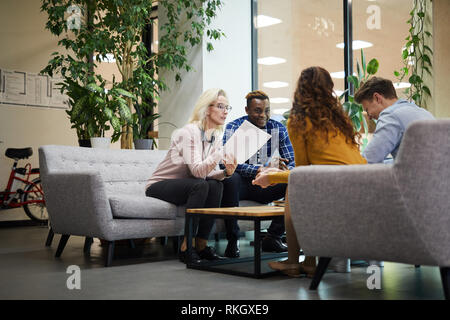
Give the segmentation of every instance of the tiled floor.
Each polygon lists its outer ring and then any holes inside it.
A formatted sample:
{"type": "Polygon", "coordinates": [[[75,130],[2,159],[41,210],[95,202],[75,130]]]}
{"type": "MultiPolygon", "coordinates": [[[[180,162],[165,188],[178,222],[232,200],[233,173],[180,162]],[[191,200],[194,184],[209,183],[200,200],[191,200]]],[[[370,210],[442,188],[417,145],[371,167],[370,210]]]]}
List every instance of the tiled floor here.
{"type": "MultiPolygon", "coordinates": [[[[195,300],[214,299],[253,300],[341,299],[443,299],[439,268],[423,266],[417,269],[410,265],[391,263],[386,263],[382,271],[381,289],[368,290],[367,285],[367,265],[352,266],[352,273],[344,274],[328,272],[324,277],[317,291],[309,291],[310,278],[291,278],[281,275],[276,275],[263,279],[256,279],[188,269],[176,259],[171,243],[164,247],[155,241],[133,250],[127,247],[117,247],[112,267],[104,268],[104,249],[97,240],[93,244],[90,256],[82,255],[84,237],[71,237],[60,259],[53,258],[60,235],[56,235],[51,247],[45,247],[44,243],[47,235],[47,229],[43,227],[25,227],[21,228],[0,228],[0,299],[184,299],[195,300]],[[66,273],[69,265],[78,265],[81,271],[81,289],[68,290],[67,281],[71,274],[66,273]]],[[[247,241],[241,241],[241,249],[244,254],[252,250],[247,241]]],[[[226,243],[221,241],[218,246],[219,252],[223,252],[226,243]]]]}

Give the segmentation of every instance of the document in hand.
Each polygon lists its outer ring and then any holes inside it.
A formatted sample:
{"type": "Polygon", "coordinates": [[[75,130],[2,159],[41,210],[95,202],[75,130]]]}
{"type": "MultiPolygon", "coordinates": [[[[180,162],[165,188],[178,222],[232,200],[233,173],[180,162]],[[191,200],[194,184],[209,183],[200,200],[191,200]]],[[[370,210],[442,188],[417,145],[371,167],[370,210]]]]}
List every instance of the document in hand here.
{"type": "Polygon", "coordinates": [[[255,126],[246,120],[242,124],[227,141],[224,147],[224,151],[227,156],[230,155],[234,156],[236,159],[238,164],[244,163],[258,151],[271,137],[271,135],[255,126]]]}

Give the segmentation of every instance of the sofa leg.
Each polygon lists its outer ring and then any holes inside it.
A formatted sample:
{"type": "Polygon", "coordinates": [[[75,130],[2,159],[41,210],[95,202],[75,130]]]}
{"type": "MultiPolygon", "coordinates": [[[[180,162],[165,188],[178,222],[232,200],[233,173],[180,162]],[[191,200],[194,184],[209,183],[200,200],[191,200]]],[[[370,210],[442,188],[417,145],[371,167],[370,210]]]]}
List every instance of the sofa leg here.
{"type": "Polygon", "coordinates": [[[54,237],[54,233],[52,228],[50,228],[48,234],[45,244],[46,247],[52,246],[51,245],[54,237]]]}
{"type": "Polygon", "coordinates": [[[327,269],[328,265],[331,260],[331,258],[325,257],[320,257],[318,265],[315,273],[310,285],[310,290],[316,290],[323,276],[327,269]]]}
{"type": "Polygon", "coordinates": [[[93,238],[91,237],[86,237],[85,240],[83,251],[86,254],[90,252],[91,246],[93,242],[93,238]]]}
{"type": "Polygon", "coordinates": [[[174,236],[173,238],[172,236],[172,241],[174,253],[177,254],[180,247],[181,247],[182,237],[183,236],[174,236]]]}
{"type": "Polygon", "coordinates": [[[446,300],[450,300],[450,267],[441,267],[440,270],[442,283],[444,291],[444,296],[446,300]]]}
{"type": "Polygon", "coordinates": [[[71,235],[62,235],[55,255],[56,258],[60,257],[65,247],[70,236],[71,235]]]}
{"type": "Polygon", "coordinates": [[[415,265],[415,268],[420,268],[421,265],[415,265]]]}
{"type": "Polygon", "coordinates": [[[111,265],[114,253],[115,243],[115,241],[108,241],[108,245],[107,250],[105,262],[105,267],[109,267],[111,265]]]}

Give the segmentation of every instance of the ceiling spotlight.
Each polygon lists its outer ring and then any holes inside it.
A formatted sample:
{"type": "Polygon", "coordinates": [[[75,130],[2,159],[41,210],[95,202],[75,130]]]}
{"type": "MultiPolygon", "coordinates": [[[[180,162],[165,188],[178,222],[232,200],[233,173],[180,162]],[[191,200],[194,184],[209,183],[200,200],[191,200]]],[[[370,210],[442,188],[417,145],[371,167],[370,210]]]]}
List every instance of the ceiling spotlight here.
{"type": "Polygon", "coordinates": [[[281,58],[277,57],[265,57],[263,58],[259,58],[258,60],[258,64],[269,65],[274,65],[284,63],[286,62],[286,59],[281,58]]]}
{"type": "Polygon", "coordinates": [[[332,78],[342,79],[345,78],[345,71],[338,71],[340,72],[336,72],[330,73],[330,74],[332,78]]]}
{"type": "Polygon", "coordinates": [[[396,82],[398,83],[394,83],[394,88],[397,89],[407,88],[411,87],[411,84],[406,82],[396,82]]]}
{"type": "Polygon", "coordinates": [[[282,21],[282,20],[268,16],[262,15],[258,15],[256,18],[256,28],[260,28],[269,26],[281,23],[282,21]]]}
{"type": "Polygon", "coordinates": [[[290,111],[289,110],[288,108],[281,108],[279,109],[272,109],[272,113],[274,114],[283,115],[286,111],[290,111]]]}
{"type": "MultiPolygon", "coordinates": [[[[366,48],[374,46],[373,45],[372,43],[360,40],[355,40],[352,42],[352,46],[353,50],[357,50],[366,48]]],[[[336,46],[337,48],[344,49],[345,45],[344,43],[338,43],[336,46]]]]}
{"type": "Polygon", "coordinates": [[[270,81],[272,82],[267,82],[263,83],[263,86],[269,88],[278,88],[287,87],[289,84],[287,82],[275,81],[270,81]]]}
{"type": "Polygon", "coordinates": [[[270,99],[270,102],[273,103],[277,104],[284,103],[288,103],[289,101],[289,99],[288,98],[276,97],[278,98],[274,98],[270,99]]]}

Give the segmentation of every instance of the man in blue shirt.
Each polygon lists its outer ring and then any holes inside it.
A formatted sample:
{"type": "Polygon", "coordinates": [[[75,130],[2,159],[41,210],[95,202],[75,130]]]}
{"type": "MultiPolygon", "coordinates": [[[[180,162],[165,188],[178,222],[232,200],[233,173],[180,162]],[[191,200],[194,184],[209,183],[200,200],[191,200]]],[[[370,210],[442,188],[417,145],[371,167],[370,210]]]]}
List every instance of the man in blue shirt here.
{"type": "Polygon", "coordinates": [[[390,153],[394,159],[397,155],[403,135],[410,123],[419,120],[431,120],[435,119],[431,113],[426,110],[419,107],[415,104],[402,99],[398,99],[393,83],[389,80],[378,77],[373,77],[362,85],[355,95],[355,101],[362,104],[369,117],[377,120],[376,127],[373,137],[363,152],[363,156],[367,159],[368,163],[379,163],[388,162],[387,158],[390,153]]]}
{"type": "MultiPolygon", "coordinates": [[[[228,207],[239,206],[239,200],[251,200],[266,204],[284,197],[286,192],[287,184],[278,184],[264,189],[258,186],[252,185],[252,181],[259,172],[271,164],[283,169],[291,169],[295,168],[293,149],[285,126],[280,122],[270,119],[270,104],[268,96],[263,91],[253,91],[246,95],[247,104],[245,108],[247,115],[237,119],[227,124],[223,140],[224,145],[245,120],[272,135],[270,140],[252,157],[246,163],[238,165],[233,175],[223,181],[224,189],[221,207],[228,207]]],[[[280,240],[285,230],[284,217],[273,219],[268,231],[268,235],[262,240],[262,251],[281,252],[287,251],[287,246],[280,240]]],[[[239,248],[238,241],[239,227],[236,219],[225,219],[228,243],[224,256],[232,258],[239,256],[239,248]]]]}

